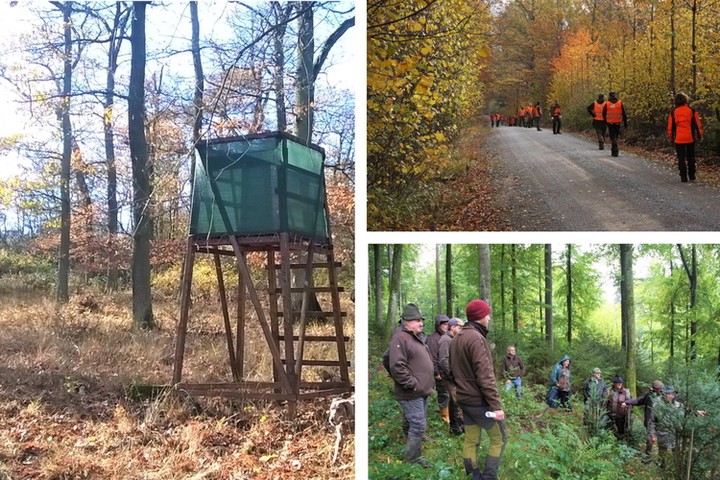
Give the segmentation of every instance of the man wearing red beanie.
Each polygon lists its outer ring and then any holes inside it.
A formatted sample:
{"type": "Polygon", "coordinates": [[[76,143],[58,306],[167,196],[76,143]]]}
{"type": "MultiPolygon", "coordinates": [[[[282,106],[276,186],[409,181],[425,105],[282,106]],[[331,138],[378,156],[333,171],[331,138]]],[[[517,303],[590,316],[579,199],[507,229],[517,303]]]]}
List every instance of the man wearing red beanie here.
{"type": "Polygon", "coordinates": [[[491,309],[484,300],[473,300],[466,307],[467,322],[453,340],[450,347],[450,364],[457,389],[457,401],[463,413],[465,436],[463,451],[465,469],[468,474],[472,474],[473,480],[497,480],[497,473],[507,440],[504,424],[504,416],[494,373],[494,365],[490,344],[487,340],[491,309]],[[482,429],[488,433],[490,444],[482,473],[477,459],[482,429]]]}

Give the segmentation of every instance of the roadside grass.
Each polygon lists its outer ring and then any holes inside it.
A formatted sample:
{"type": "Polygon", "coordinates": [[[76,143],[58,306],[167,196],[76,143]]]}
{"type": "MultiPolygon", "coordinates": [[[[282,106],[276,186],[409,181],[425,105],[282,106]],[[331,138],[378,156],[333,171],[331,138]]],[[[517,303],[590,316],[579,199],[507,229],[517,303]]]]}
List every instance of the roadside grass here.
{"type": "MultiPolygon", "coordinates": [[[[38,292],[19,295],[1,295],[0,306],[0,479],[247,479],[301,478],[306,479],[354,479],[354,434],[346,434],[337,462],[332,462],[336,430],[327,422],[330,398],[298,403],[298,417],[293,423],[285,418],[286,406],[267,401],[237,401],[215,398],[186,398],[164,392],[147,400],[125,396],[129,384],[165,385],[171,383],[177,306],[175,299],[156,298],[154,307],[159,329],[150,331],[133,330],[130,293],[108,295],[90,292],[73,297],[68,305],[58,306],[38,292]]],[[[231,379],[218,301],[207,300],[193,304],[184,379],[200,382],[231,379]]],[[[271,370],[264,352],[267,347],[259,328],[257,338],[246,347],[246,357],[253,360],[250,375],[260,379],[271,370]]],[[[343,304],[343,310],[351,310],[344,324],[345,334],[354,337],[352,304],[343,304]]],[[[331,325],[311,324],[307,334],[330,334],[331,325]]],[[[324,373],[319,367],[308,367],[307,380],[322,381],[324,373]]],[[[336,358],[336,353],[318,350],[314,357],[336,358]]],[[[348,357],[353,358],[353,343],[348,344],[348,357]]]]}
{"type": "MultiPolygon", "coordinates": [[[[608,432],[595,436],[589,436],[582,423],[582,405],[576,402],[571,412],[546,408],[544,401],[546,387],[542,385],[525,386],[522,399],[516,399],[512,392],[505,392],[501,385],[501,393],[505,412],[508,441],[499,472],[501,479],[566,480],[585,480],[660,479],[656,466],[642,464],[639,451],[624,443],[618,441],[608,432]]],[[[428,468],[403,463],[403,452],[405,439],[401,429],[401,411],[396,401],[392,399],[392,380],[376,361],[371,361],[369,389],[369,436],[368,440],[369,476],[373,479],[467,479],[462,462],[463,436],[451,436],[447,426],[438,416],[436,396],[432,395],[428,402],[428,423],[427,434],[432,440],[423,443],[423,456],[432,467],[428,468]]],[[[487,449],[487,437],[483,434],[480,457],[483,458],[487,449]]]]}

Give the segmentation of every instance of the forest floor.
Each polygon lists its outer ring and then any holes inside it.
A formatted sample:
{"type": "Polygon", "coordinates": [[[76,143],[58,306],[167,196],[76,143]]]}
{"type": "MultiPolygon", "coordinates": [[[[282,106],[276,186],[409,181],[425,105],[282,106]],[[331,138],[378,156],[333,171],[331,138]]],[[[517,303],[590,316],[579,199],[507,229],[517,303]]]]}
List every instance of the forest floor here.
{"type": "MultiPolygon", "coordinates": [[[[666,477],[655,462],[645,463],[641,449],[644,445],[644,430],[641,417],[636,415],[630,440],[621,443],[607,430],[591,436],[584,425],[582,404],[576,401],[572,411],[550,409],[543,403],[547,387],[543,385],[525,385],[523,399],[515,399],[513,392],[501,392],[506,418],[505,422],[508,438],[499,473],[500,479],[545,480],[553,479],[570,480],[655,480],[666,477]]],[[[428,400],[428,427],[426,433],[431,440],[423,443],[423,455],[431,468],[407,464],[403,460],[404,437],[401,428],[401,409],[392,396],[392,380],[382,366],[380,353],[375,352],[371,357],[369,365],[369,408],[368,471],[371,479],[431,479],[464,480],[468,478],[463,467],[463,436],[450,435],[447,425],[439,418],[435,393],[428,400]]],[[[488,447],[487,436],[483,433],[480,459],[488,447]]]]}
{"type": "MultiPolygon", "coordinates": [[[[150,399],[135,398],[127,387],[138,384],[165,385],[171,380],[177,306],[175,300],[156,301],[154,307],[159,329],[142,333],[131,328],[130,295],[124,294],[74,297],[68,305],[60,307],[36,293],[3,291],[0,300],[0,480],[9,479],[324,479],[354,479],[354,434],[348,433],[336,451],[335,429],[328,422],[329,399],[299,403],[297,419],[288,421],[285,407],[271,402],[184,398],[164,393],[150,399]]],[[[200,329],[190,329],[187,354],[197,360],[186,362],[187,378],[214,378],[229,374],[221,320],[205,314],[200,329]]],[[[196,304],[192,309],[200,316],[204,310],[220,311],[217,305],[196,304]]],[[[353,320],[347,320],[345,334],[353,337],[353,320]]],[[[267,358],[252,350],[247,357],[267,358]]],[[[314,333],[323,334],[324,324],[314,333]]]]}

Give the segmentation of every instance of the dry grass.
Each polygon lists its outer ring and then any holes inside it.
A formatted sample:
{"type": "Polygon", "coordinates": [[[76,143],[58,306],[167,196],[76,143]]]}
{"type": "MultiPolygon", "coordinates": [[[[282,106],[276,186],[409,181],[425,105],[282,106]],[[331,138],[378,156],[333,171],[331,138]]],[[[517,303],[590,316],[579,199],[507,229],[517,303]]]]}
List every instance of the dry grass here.
{"type": "MultiPolygon", "coordinates": [[[[79,479],[347,479],[354,478],[354,437],[349,435],[337,462],[332,464],[334,429],[326,422],[330,399],[298,403],[298,417],[293,423],[285,420],[285,408],[269,402],[236,402],[220,399],[187,400],[168,394],[147,402],[126,399],[123,388],[132,383],[168,384],[172,375],[172,359],[177,306],[173,301],[156,301],[154,308],[160,329],[148,332],[133,331],[131,324],[130,297],[123,293],[110,298],[98,295],[77,297],[62,308],[39,296],[2,295],[0,303],[0,478],[79,479]]],[[[209,301],[193,306],[184,375],[190,381],[229,380],[229,368],[219,306],[209,301]]],[[[258,335],[248,337],[246,373],[259,380],[267,376],[271,369],[269,352],[258,327],[258,335]]],[[[337,359],[334,347],[328,352],[319,345],[311,345],[305,357],[337,359]]],[[[315,381],[323,379],[323,370],[313,366],[303,373],[304,380],[315,381]]],[[[312,325],[307,332],[320,335],[332,333],[331,325],[312,325]]],[[[345,321],[345,335],[354,336],[352,314],[345,321]]],[[[352,343],[347,354],[352,359],[352,343]]]]}

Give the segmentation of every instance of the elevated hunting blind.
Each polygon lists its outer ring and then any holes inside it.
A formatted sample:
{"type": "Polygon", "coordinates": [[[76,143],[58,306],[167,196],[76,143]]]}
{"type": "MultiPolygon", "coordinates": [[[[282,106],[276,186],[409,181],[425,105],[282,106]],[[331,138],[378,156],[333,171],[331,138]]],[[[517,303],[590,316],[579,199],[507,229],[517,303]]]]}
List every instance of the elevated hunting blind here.
{"type": "Polygon", "coordinates": [[[207,140],[197,146],[196,165],[194,172],[190,226],[182,280],[180,317],[177,328],[173,383],[177,389],[191,395],[287,401],[289,417],[295,417],[297,400],[352,392],[345,345],[350,339],[344,335],[339,293],[343,290],[337,283],[336,270],[340,265],[334,259],[324,181],[324,150],[316,145],[304,145],[300,139],[280,132],[207,140]],[[189,318],[193,267],[196,253],[213,254],[217,279],[232,381],[221,383],[182,383],[182,375],[189,318]],[[255,334],[259,326],[272,358],[273,379],[245,379],[245,346],[246,330],[255,334]],[[222,255],[234,256],[238,274],[235,326],[231,325],[229,303],[220,259],[222,255]],[[337,360],[304,358],[306,342],[322,342],[336,346],[337,360]],[[251,277],[246,257],[251,252],[259,252],[264,257],[267,283],[259,287],[251,277]],[[330,381],[306,381],[303,377],[303,366],[336,367],[338,374],[329,376],[330,381]],[[334,335],[306,335],[306,326],[311,318],[333,319],[334,335]],[[326,311],[311,308],[311,299],[319,292],[329,293],[331,307],[326,311]],[[314,269],[327,270],[327,285],[319,287],[314,285],[314,269]],[[246,315],[246,302],[248,298],[256,315],[253,319],[246,315]],[[294,276],[302,279],[302,285],[293,285],[294,276]],[[293,295],[303,298],[301,302],[293,302],[293,295]],[[300,275],[293,275],[292,270],[301,270],[300,275]]]}

